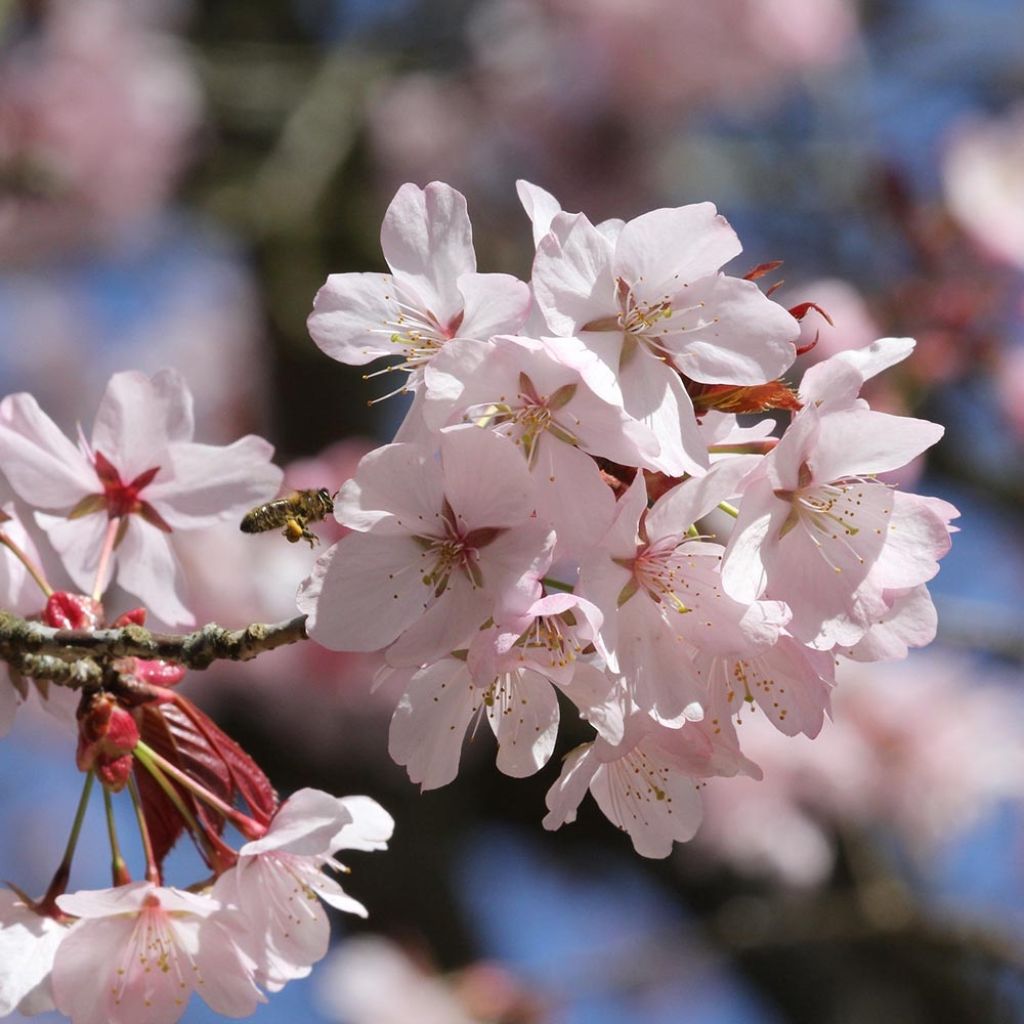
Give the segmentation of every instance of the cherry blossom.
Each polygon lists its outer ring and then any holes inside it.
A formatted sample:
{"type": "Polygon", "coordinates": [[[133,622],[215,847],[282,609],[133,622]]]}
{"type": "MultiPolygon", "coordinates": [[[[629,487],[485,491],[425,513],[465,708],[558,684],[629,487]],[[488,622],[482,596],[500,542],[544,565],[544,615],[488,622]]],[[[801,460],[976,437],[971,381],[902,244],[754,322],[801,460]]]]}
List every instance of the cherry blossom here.
{"type": "Polygon", "coordinates": [[[901,467],[939,439],[944,429],[935,423],[871,411],[855,397],[863,380],[893,356],[887,348],[874,355],[870,349],[841,354],[813,368],[814,380],[800,395],[809,399],[830,382],[830,397],[817,398],[799,413],[777,446],[745,481],[739,517],[728,546],[722,571],[725,589],[737,599],[751,599],[762,594],[788,602],[794,616],[788,628],[798,639],[822,647],[854,645],[877,618],[887,613],[883,590],[918,586],[936,574],[940,557],[949,549],[949,520],[957,512],[948,504],[893,490],[877,480],[875,475],[901,467]],[[858,359],[868,368],[857,369],[858,359]]]}
{"type": "Polygon", "coordinates": [[[580,369],[596,363],[592,354],[575,339],[540,339],[496,337],[488,344],[454,342],[426,370],[426,398],[423,408],[424,422],[433,429],[460,422],[474,422],[512,439],[521,449],[533,476],[538,515],[553,525],[560,542],[555,557],[575,558],[596,542],[610,522],[615,500],[591,456],[602,456],[620,464],[654,466],[659,445],[653,435],[618,408],[598,398],[586,384],[580,369]]]}
{"type": "Polygon", "coordinates": [[[61,910],[78,918],[57,949],[53,967],[52,983],[56,1006],[76,1024],[136,1024],[141,1020],[170,1024],[181,1016],[192,992],[197,992],[215,1012],[235,1018],[250,1015],[264,998],[252,979],[250,968],[238,945],[242,937],[238,925],[214,898],[141,881],[111,889],[62,895],[57,900],[61,910]]]}
{"type": "Polygon", "coordinates": [[[670,474],[699,473],[707,466],[707,455],[700,442],[690,400],[678,372],[698,381],[746,385],[763,383],[778,376],[793,362],[799,326],[791,315],[763,295],[755,283],[723,275],[719,269],[742,250],[734,231],[709,203],[650,212],[625,224],[613,237],[597,228],[582,214],[557,213],[537,249],[532,281],[538,305],[555,335],[579,336],[603,363],[606,374],[592,373],[587,380],[602,398],[621,405],[631,417],[650,427],[662,446],[657,467],[670,474]]]}
{"type": "Polygon", "coordinates": [[[325,955],[329,942],[329,921],[316,896],[336,909],[366,917],[366,909],[321,870],[326,866],[338,871],[347,870],[334,857],[342,849],[369,851],[385,849],[395,822],[379,804],[366,797],[336,798],[319,790],[303,789],[292,795],[278,810],[264,837],[241,846],[237,865],[221,876],[213,888],[213,896],[239,911],[245,922],[244,948],[255,965],[256,979],[270,991],[276,991],[290,980],[308,975],[313,964],[325,955]]]}
{"type": "Polygon", "coordinates": [[[192,398],[180,375],[167,369],[149,377],[133,371],[113,375],[96,414],[91,440],[72,443],[28,394],[11,395],[0,402],[0,455],[7,480],[22,499],[40,510],[35,517],[59,553],[69,574],[81,590],[102,592],[110,578],[146,603],[156,616],[168,624],[190,624],[193,620],[182,599],[177,563],[168,534],[200,528],[241,515],[248,507],[272,497],[280,483],[281,471],[269,462],[273,448],[253,434],[222,448],[193,442],[192,398]],[[104,565],[103,552],[109,550],[109,561],[104,565]]]}
{"type": "Polygon", "coordinates": [[[789,616],[786,607],[777,601],[735,601],[723,590],[719,570],[722,546],[686,536],[690,527],[736,487],[736,479],[750,466],[742,456],[719,464],[703,479],[678,485],[647,510],[645,480],[640,473],[619,503],[616,519],[596,553],[581,566],[579,592],[594,602],[604,615],[602,638],[618,670],[622,672],[632,700],[665,723],[702,717],[708,695],[691,660],[694,652],[747,653],[773,644],[789,616]]]}
{"type": "Polygon", "coordinates": [[[560,776],[547,795],[548,814],[544,819],[544,827],[552,830],[575,820],[577,809],[588,789],[609,821],[630,835],[635,851],[644,856],[656,858],[668,856],[674,843],[692,839],[701,821],[701,802],[698,788],[702,779],[715,775],[734,775],[739,772],[759,778],[760,770],[734,747],[727,746],[700,724],[690,723],[681,729],[666,728],[640,712],[628,719],[622,743],[614,746],[601,738],[577,748],[565,758],[560,776]]]}
{"type": "Polygon", "coordinates": [[[539,579],[550,560],[555,534],[535,518],[529,470],[513,443],[474,426],[449,428],[440,435],[440,464],[431,449],[411,444],[391,444],[363,458],[355,478],[344,485],[336,502],[336,518],[355,531],[321,556],[299,593],[298,605],[308,616],[309,635],[330,649],[374,650],[386,647],[391,664],[419,665],[467,645],[473,633],[519,588],[539,595],[539,579]]]}
{"type": "Polygon", "coordinates": [[[353,273],[331,275],[317,294],[308,324],[311,337],[322,350],[339,361],[361,365],[382,357],[400,355],[403,361],[394,368],[410,373],[401,390],[419,388],[424,368],[447,343],[457,338],[485,340],[495,334],[515,333],[524,321],[530,301],[529,287],[507,274],[477,274],[471,228],[463,195],[442,182],[431,182],[423,190],[410,183],[401,187],[387,210],[381,232],[381,246],[391,274],[353,273]]]}
{"type": "Polygon", "coordinates": [[[34,1014],[54,1008],[50,979],[55,954],[58,946],[68,932],[68,927],[51,916],[37,912],[9,889],[0,889],[0,1017],[7,1016],[17,1009],[24,1014],[34,1014]]]}

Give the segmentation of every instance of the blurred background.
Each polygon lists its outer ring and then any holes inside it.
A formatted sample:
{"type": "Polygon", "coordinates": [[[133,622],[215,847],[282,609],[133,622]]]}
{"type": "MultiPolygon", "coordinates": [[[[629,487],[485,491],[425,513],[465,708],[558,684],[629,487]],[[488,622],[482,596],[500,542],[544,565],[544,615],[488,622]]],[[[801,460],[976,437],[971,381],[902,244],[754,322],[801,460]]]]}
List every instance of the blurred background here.
{"type": "MultiPolygon", "coordinates": [[[[393,692],[369,692],[374,660],[296,647],[189,679],[186,690],[259,759],[283,794],[304,785],[377,797],[397,818],[389,853],[353,856],[347,888],[371,909],[369,922],[339,921],[330,960],[263,1006],[254,1020],[358,1024],[855,1024],[1024,1020],[1024,402],[1024,7],[1019,0],[334,0],[0,2],[0,395],[28,389],[66,430],[89,421],[112,371],[179,367],[196,394],[199,439],[223,444],[250,430],[270,438],[292,486],[336,488],[370,446],[388,441],[402,410],[366,402],[384,389],[321,354],[304,329],[314,293],[330,272],[384,269],[378,238],[383,211],[399,184],[443,179],[468,195],[480,269],[529,276],[533,244],[513,186],[523,176],[596,219],[712,199],[746,244],[731,273],[781,258],[784,305],[813,299],[832,317],[805,320],[811,360],[891,334],[917,337],[914,357],[872,384],[871,404],[944,422],[947,437],[904,482],[960,506],[962,530],[932,587],[940,613],[940,641],[906,661],[842,672],[831,722],[814,743],[744,723],[744,750],[764,767],[765,781],[718,780],[706,789],[703,831],[664,862],[643,861],[587,800],[575,824],[551,835],[539,826],[558,757],[530,781],[500,776],[486,729],[467,745],[458,782],[422,797],[386,755],[393,692]]],[[[25,712],[0,748],[0,875],[35,893],[45,888],[65,838],[79,787],[67,725],[25,712]]],[[[182,547],[197,618],[233,626],[294,615],[293,592],[315,556],[272,535],[245,538],[231,525],[182,547]]],[[[108,885],[99,806],[73,885],[108,885]]],[[[194,1001],[185,1022],[218,1019],[194,1001]]],[[[577,743],[569,723],[559,751],[577,743]]]]}

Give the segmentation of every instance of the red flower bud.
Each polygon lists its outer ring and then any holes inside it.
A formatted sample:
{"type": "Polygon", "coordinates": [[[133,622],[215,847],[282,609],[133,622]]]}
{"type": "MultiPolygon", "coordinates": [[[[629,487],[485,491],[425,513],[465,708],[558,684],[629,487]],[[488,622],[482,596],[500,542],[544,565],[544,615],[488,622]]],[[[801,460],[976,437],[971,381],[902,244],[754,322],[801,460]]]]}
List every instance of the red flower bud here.
{"type": "Polygon", "coordinates": [[[76,759],[77,768],[84,772],[93,770],[107,789],[117,792],[124,788],[132,771],[132,752],[139,740],[139,730],[133,715],[108,695],[97,693],[83,700],[78,713],[79,737],[76,759]]]}

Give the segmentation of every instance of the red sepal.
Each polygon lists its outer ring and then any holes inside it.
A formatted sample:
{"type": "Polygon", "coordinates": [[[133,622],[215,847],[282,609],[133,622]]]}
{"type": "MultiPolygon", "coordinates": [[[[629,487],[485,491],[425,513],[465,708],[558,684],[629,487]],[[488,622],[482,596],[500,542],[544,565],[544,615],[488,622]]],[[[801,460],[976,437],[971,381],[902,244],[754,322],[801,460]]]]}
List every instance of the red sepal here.
{"type": "Polygon", "coordinates": [[[783,265],[783,260],[773,260],[759,264],[742,276],[744,280],[755,281],[779,268],[783,265]]]}
{"type": "Polygon", "coordinates": [[[686,381],[687,388],[698,416],[711,410],[735,414],[746,413],[759,413],[777,409],[799,411],[802,407],[797,394],[779,378],[760,385],[744,386],[717,384],[712,385],[686,381]]]}
{"type": "Polygon", "coordinates": [[[132,771],[133,761],[132,753],[139,739],[139,729],[132,713],[119,705],[113,697],[97,692],[84,697],[77,714],[79,733],[75,762],[80,771],[95,771],[104,786],[113,792],[118,792],[124,788],[132,771]]]}
{"type": "Polygon", "coordinates": [[[50,595],[43,612],[43,621],[49,626],[60,629],[92,630],[100,627],[103,620],[103,607],[101,603],[85,595],[59,591],[50,595]]]}
{"type": "Polygon", "coordinates": [[[145,626],[147,611],[144,607],[139,607],[123,613],[116,618],[110,625],[111,628],[122,628],[129,625],[145,626]]]}

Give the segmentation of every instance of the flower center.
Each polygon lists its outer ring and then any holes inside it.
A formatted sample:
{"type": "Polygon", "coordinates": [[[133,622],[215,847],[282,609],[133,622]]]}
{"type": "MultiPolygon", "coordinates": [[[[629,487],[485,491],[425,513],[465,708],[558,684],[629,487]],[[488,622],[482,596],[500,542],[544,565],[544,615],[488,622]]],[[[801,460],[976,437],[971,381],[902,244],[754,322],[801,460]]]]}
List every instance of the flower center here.
{"type": "Polygon", "coordinates": [[[444,536],[420,536],[415,538],[424,549],[424,557],[427,563],[422,578],[424,584],[434,588],[434,596],[438,597],[447,589],[453,572],[462,572],[475,588],[483,587],[483,578],[479,564],[479,552],[504,532],[501,528],[485,527],[467,531],[459,522],[449,503],[445,500],[441,517],[444,531],[444,536]]]}

